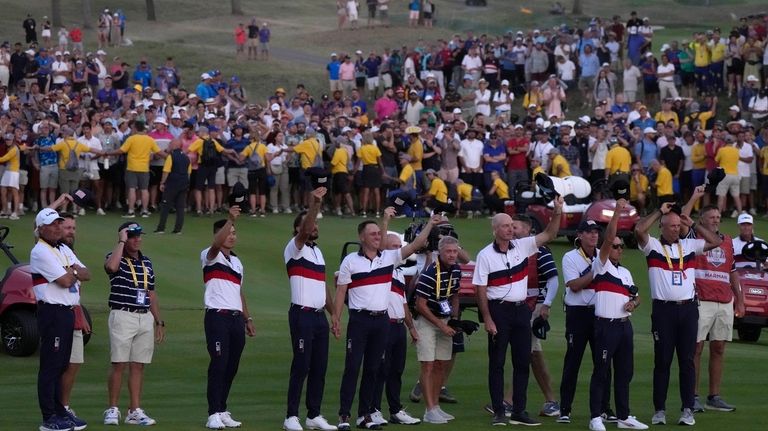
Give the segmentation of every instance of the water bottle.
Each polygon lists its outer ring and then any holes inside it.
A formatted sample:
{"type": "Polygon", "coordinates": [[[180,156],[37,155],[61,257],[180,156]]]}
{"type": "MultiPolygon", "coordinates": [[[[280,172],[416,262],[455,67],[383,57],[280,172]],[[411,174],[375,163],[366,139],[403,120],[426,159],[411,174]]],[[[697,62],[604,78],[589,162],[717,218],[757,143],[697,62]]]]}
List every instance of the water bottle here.
{"type": "Polygon", "coordinates": [[[103,165],[105,170],[108,170],[109,168],[109,157],[106,157],[105,156],[103,165]]]}

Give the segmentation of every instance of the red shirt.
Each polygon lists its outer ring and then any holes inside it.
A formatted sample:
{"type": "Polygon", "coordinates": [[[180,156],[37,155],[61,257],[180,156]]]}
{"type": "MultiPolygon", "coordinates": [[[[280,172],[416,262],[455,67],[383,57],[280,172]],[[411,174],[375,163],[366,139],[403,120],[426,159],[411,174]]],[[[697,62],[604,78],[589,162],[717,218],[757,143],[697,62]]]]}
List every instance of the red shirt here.
{"type": "MultiPolygon", "coordinates": [[[[507,170],[520,170],[527,169],[526,152],[521,152],[516,154],[508,154],[507,161],[507,170]]],[[[524,137],[519,138],[511,138],[507,143],[507,149],[524,147],[529,145],[529,140],[524,137]]]]}
{"type": "Polygon", "coordinates": [[[73,28],[69,33],[70,39],[71,37],[72,42],[76,43],[80,43],[82,40],[82,31],[78,28],[73,28]]]}

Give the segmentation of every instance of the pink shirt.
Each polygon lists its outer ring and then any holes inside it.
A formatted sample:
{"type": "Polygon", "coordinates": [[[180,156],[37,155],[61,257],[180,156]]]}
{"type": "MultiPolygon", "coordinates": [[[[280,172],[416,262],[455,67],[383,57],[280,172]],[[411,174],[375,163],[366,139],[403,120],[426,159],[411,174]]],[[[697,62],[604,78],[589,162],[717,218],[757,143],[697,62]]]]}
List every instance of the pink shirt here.
{"type": "Polygon", "coordinates": [[[339,71],[341,80],[354,80],[355,76],[355,64],[351,62],[343,62],[340,67],[339,71]]]}
{"type": "Polygon", "coordinates": [[[397,103],[392,99],[382,97],[375,102],[374,109],[376,113],[376,118],[381,120],[388,118],[397,112],[397,103]]]}

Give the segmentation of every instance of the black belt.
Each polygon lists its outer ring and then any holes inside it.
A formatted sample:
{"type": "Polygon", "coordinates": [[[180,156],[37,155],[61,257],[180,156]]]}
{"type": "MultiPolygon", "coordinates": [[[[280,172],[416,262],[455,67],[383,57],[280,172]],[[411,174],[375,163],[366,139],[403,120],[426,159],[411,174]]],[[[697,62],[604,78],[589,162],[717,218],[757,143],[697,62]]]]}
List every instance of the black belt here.
{"type": "Polygon", "coordinates": [[[362,309],[350,309],[350,312],[353,312],[362,314],[366,314],[372,316],[379,316],[387,314],[387,310],[383,310],[379,311],[362,309]]]}
{"type": "Polygon", "coordinates": [[[42,301],[37,301],[37,305],[44,305],[49,306],[60,307],[69,309],[73,309],[74,307],[73,305],[69,305],[57,304],[49,303],[42,301]]]}
{"type": "Polygon", "coordinates": [[[697,301],[698,300],[697,296],[692,298],[684,300],[666,300],[654,299],[653,302],[655,303],[668,304],[679,305],[683,305],[693,303],[697,301]]]}
{"type": "Polygon", "coordinates": [[[299,304],[293,304],[293,302],[290,306],[291,309],[293,309],[305,312],[309,312],[322,313],[324,310],[324,308],[316,308],[298,305],[299,304]]]}
{"type": "Polygon", "coordinates": [[[207,307],[206,312],[228,315],[235,317],[239,316],[243,313],[242,312],[238,310],[224,309],[216,309],[208,308],[207,307]]]}
{"type": "Polygon", "coordinates": [[[145,314],[147,313],[149,309],[147,308],[141,308],[121,307],[110,307],[111,310],[124,311],[130,312],[132,313],[145,314]]]}
{"type": "Polygon", "coordinates": [[[404,322],[404,318],[394,319],[390,318],[389,321],[390,323],[397,324],[402,324],[404,322]]]}
{"type": "Polygon", "coordinates": [[[599,321],[614,322],[625,322],[629,321],[629,317],[613,318],[608,318],[600,317],[596,316],[595,319],[599,321]]]}
{"type": "Polygon", "coordinates": [[[507,304],[511,305],[516,306],[526,305],[527,303],[525,300],[521,301],[509,301],[501,299],[490,300],[493,302],[500,304],[507,304]]]}
{"type": "Polygon", "coordinates": [[[596,307],[593,305],[567,305],[566,303],[565,307],[568,308],[575,308],[579,309],[584,308],[589,309],[593,309],[596,307]]]}

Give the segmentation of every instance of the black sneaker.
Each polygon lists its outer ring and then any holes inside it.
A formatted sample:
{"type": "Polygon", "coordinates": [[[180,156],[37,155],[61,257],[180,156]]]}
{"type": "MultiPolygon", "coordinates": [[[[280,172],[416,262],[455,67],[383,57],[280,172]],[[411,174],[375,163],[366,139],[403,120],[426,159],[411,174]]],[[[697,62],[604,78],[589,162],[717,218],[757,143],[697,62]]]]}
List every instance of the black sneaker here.
{"type": "Polygon", "coordinates": [[[339,419],[339,423],[337,427],[338,431],[348,431],[351,429],[350,424],[350,417],[348,416],[341,416],[339,419]]]}
{"type": "Polygon", "coordinates": [[[506,426],[509,422],[505,415],[494,415],[491,423],[493,427],[494,426],[506,426]]]}
{"type": "Polygon", "coordinates": [[[537,426],[541,425],[541,423],[533,419],[528,416],[527,412],[520,413],[512,413],[509,420],[509,423],[515,425],[533,426],[537,426]]]}
{"type": "Polygon", "coordinates": [[[456,398],[450,394],[450,393],[446,387],[442,387],[439,396],[439,401],[444,403],[453,404],[457,403],[458,402],[456,398]]]}
{"type": "Polygon", "coordinates": [[[72,426],[73,430],[77,431],[81,431],[87,429],[87,422],[82,419],[78,417],[70,410],[66,410],[66,415],[65,419],[69,421],[72,426]]]}
{"type": "Polygon", "coordinates": [[[600,416],[602,417],[604,422],[609,423],[618,423],[618,418],[613,411],[609,408],[600,416]]]}

